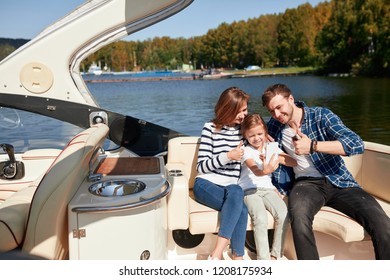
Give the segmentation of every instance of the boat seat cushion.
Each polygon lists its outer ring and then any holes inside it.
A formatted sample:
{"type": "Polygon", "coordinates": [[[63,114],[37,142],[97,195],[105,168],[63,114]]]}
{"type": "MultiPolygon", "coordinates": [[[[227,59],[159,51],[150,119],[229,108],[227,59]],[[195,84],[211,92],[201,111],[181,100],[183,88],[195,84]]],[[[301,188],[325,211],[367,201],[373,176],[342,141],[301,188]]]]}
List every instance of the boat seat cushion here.
{"type": "Polygon", "coordinates": [[[108,126],[104,124],[97,124],[79,133],[71,140],[54,161],[42,179],[32,199],[30,208],[22,251],[35,255],[49,259],[66,259],[68,255],[68,239],[67,206],[80,185],[85,180],[89,173],[92,158],[96,167],[98,159],[93,157],[94,153],[100,149],[103,145],[109,130],[108,126]]]}
{"type": "MultiPolygon", "coordinates": [[[[217,232],[219,227],[218,212],[210,208],[195,201],[192,191],[193,184],[197,173],[196,168],[197,152],[199,145],[199,137],[177,137],[169,141],[168,150],[168,162],[166,166],[168,171],[168,179],[172,186],[172,191],[168,201],[168,222],[170,230],[179,229],[188,229],[193,234],[198,234],[212,232],[217,232]],[[179,176],[170,175],[170,171],[179,171],[179,176]]],[[[320,232],[330,235],[345,242],[360,241],[370,239],[370,237],[361,225],[346,215],[330,207],[323,207],[315,217],[313,224],[314,230],[320,232]]],[[[360,184],[368,185],[368,182],[362,182],[361,175],[362,171],[363,155],[358,155],[352,158],[344,157],[348,168],[360,184]]],[[[377,196],[376,198],[384,210],[390,217],[390,204],[384,200],[380,200],[377,196]]],[[[268,212],[268,228],[273,228],[273,221],[272,217],[268,212]]],[[[251,229],[250,219],[248,219],[248,229],[251,229]]],[[[364,188],[371,193],[371,188],[364,188]]]]}
{"type": "Polygon", "coordinates": [[[36,190],[36,185],[31,187],[27,187],[15,193],[0,205],[0,251],[7,251],[12,250],[20,246],[23,241],[24,234],[31,201],[34,194],[36,190]]]}
{"type": "MultiPolygon", "coordinates": [[[[166,166],[168,173],[168,179],[172,186],[172,190],[168,200],[168,225],[171,230],[180,229],[188,229],[192,234],[213,233],[218,232],[219,226],[218,211],[197,202],[194,197],[192,188],[197,174],[196,168],[197,156],[197,152],[199,145],[199,137],[188,136],[190,137],[178,137],[170,140],[168,145],[168,162],[166,166]]],[[[268,213],[268,228],[274,228],[274,222],[270,213],[268,213]]],[[[251,231],[252,227],[251,219],[248,216],[248,222],[247,229],[251,231]]]]}
{"type": "Polygon", "coordinates": [[[366,232],[363,227],[354,220],[341,212],[334,209],[330,207],[324,206],[316,215],[313,224],[313,230],[327,234],[344,241],[345,242],[349,242],[367,240],[371,238],[366,232]]]}
{"type": "MultiPolygon", "coordinates": [[[[199,203],[195,199],[191,189],[189,200],[189,230],[191,234],[214,233],[218,232],[219,228],[219,212],[209,207],[199,203]]],[[[268,212],[268,228],[270,229],[274,228],[274,220],[271,214],[268,212]]],[[[249,215],[248,217],[247,230],[252,230],[253,226],[249,215]]]]}

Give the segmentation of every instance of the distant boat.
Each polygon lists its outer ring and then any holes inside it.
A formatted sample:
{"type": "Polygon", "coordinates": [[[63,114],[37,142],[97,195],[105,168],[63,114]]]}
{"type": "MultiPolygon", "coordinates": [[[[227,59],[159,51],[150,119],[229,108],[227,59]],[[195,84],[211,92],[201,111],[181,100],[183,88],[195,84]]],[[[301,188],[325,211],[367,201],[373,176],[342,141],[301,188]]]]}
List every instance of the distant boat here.
{"type": "Polygon", "coordinates": [[[248,71],[253,71],[262,70],[260,69],[262,68],[257,65],[250,65],[243,70],[248,71]]]}
{"type": "Polygon", "coordinates": [[[199,74],[198,79],[215,79],[228,78],[232,78],[233,75],[231,74],[224,73],[220,71],[219,70],[214,68],[211,68],[206,71],[207,72],[201,72],[203,73],[199,74]]]}
{"type": "Polygon", "coordinates": [[[101,67],[96,64],[97,63],[92,63],[89,68],[87,74],[100,75],[101,75],[103,71],[102,71],[101,67]]]}

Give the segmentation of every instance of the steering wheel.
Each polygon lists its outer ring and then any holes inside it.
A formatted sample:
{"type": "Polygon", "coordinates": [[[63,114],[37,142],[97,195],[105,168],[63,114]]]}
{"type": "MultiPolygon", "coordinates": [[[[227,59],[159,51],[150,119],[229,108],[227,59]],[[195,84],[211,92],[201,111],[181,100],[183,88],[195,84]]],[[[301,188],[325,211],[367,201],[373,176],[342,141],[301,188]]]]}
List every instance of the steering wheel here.
{"type": "Polygon", "coordinates": [[[14,129],[19,127],[21,123],[21,119],[19,113],[14,109],[2,107],[0,107],[0,127],[8,129],[14,129]]]}

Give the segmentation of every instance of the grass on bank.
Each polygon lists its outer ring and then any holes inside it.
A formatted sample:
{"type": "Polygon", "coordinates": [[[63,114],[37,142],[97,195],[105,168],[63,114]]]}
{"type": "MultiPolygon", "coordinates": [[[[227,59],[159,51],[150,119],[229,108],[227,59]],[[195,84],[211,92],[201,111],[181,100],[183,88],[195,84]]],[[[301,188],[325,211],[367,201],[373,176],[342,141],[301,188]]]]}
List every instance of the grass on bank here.
{"type": "Polygon", "coordinates": [[[299,74],[315,72],[317,68],[311,67],[277,67],[275,68],[265,68],[258,70],[251,71],[239,70],[234,70],[222,71],[225,73],[238,74],[236,75],[243,74],[263,75],[282,74],[299,74]]]}

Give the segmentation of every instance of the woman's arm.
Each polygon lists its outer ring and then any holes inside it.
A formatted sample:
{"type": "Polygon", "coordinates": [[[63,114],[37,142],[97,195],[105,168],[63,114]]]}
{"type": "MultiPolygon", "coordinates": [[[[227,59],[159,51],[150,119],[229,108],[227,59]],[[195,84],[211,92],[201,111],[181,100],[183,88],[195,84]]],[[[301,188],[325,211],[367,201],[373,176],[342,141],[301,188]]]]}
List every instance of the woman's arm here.
{"type": "Polygon", "coordinates": [[[204,174],[213,172],[232,162],[236,161],[240,161],[242,156],[243,152],[241,148],[242,143],[240,143],[241,138],[237,130],[237,135],[230,135],[223,138],[219,138],[217,145],[214,141],[215,134],[214,129],[211,123],[206,123],[203,128],[198,153],[197,166],[197,170],[199,174],[204,174]],[[232,146],[237,144],[239,146],[232,146]]]}

